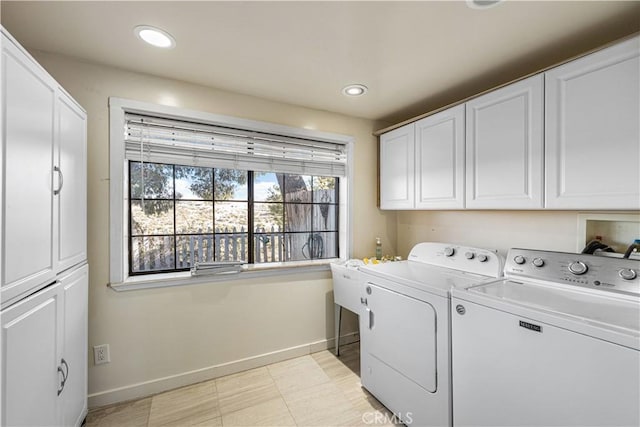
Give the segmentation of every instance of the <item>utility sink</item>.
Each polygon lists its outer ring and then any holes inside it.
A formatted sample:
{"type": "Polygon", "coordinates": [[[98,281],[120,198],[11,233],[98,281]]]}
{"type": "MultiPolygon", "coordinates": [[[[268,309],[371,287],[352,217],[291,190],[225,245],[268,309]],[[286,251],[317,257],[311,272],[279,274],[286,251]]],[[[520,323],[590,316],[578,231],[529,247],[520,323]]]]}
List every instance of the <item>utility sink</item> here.
{"type": "Polygon", "coordinates": [[[331,266],[333,280],[334,294],[334,303],[339,305],[357,314],[360,308],[360,273],[357,269],[357,265],[351,264],[342,264],[332,263],[331,266]]]}
{"type": "Polygon", "coordinates": [[[357,269],[359,265],[363,265],[362,261],[356,260],[350,260],[342,263],[331,263],[331,269],[333,278],[335,319],[336,355],[339,355],[339,340],[340,334],[341,312],[343,307],[359,315],[361,305],[360,298],[360,271],[357,269]]]}

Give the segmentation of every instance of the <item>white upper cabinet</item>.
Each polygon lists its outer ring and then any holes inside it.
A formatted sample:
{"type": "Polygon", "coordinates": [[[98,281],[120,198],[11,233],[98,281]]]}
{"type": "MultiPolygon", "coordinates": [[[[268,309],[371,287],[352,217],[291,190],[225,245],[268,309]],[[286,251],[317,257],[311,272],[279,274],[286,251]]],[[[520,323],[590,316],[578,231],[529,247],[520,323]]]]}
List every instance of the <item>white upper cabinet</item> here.
{"type": "Polygon", "coordinates": [[[464,209],[464,105],[460,105],[425,118],[415,123],[416,194],[415,209],[464,209]]]}
{"type": "Polygon", "coordinates": [[[380,139],[380,209],[460,209],[464,207],[464,106],[458,106],[425,118],[415,123],[409,124],[382,135],[380,139]]]}
{"type": "Polygon", "coordinates": [[[415,169],[415,127],[413,123],[384,134],[380,136],[380,209],[412,209],[415,205],[414,178],[415,169]]]}
{"type": "Polygon", "coordinates": [[[86,176],[86,112],[60,88],[53,78],[2,30],[2,54],[3,70],[1,74],[3,115],[2,119],[4,152],[2,157],[3,183],[1,228],[4,244],[0,259],[0,283],[2,308],[55,281],[55,275],[86,260],[86,176]]]}
{"type": "Polygon", "coordinates": [[[546,207],[557,209],[640,209],[640,37],[629,40],[550,70],[546,74],[546,207]]]}
{"type": "Polygon", "coordinates": [[[86,238],[87,228],[86,219],[87,215],[86,190],[87,175],[86,166],[86,113],[65,93],[59,90],[57,100],[57,110],[58,146],[55,172],[60,174],[59,211],[58,271],[62,271],[86,259],[86,238]]]}
{"type": "Polygon", "coordinates": [[[472,209],[537,209],[543,207],[543,157],[544,153],[543,134],[543,75],[536,75],[466,102],[466,207],[472,209]]]}
{"type": "Polygon", "coordinates": [[[640,209],[640,36],[623,42],[472,99],[465,103],[380,135],[381,201],[382,209],[632,209],[640,209]]]}
{"type": "Polygon", "coordinates": [[[1,299],[4,303],[54,279],[56,274],[56,256],[54,252],[57,214],[55,210],[53,188],[58,185],[57,178],[53,173],[55,126],[54,113],[56,97],[56,83],[21,50],[2,35],[2,56],[3,70],[2,74],[3,144],[3,210],[2,235],[5,250],[2,255],[1,299]]]}

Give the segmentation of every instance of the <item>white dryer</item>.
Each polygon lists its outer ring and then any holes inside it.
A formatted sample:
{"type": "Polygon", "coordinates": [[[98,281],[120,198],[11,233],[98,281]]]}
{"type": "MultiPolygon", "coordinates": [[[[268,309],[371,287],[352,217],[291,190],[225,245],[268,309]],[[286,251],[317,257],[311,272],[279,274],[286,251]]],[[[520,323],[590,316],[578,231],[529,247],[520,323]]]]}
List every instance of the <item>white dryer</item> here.
{"type": "Polygon", "coordinates": [[[452,292],[454,426],[640,426],[640,278],[640,261],[579,254],[512,249],[507,257],[504,279],[452,292]]]}
{"type": "Polygon", "coordinates": [[[487,250],[440,243],[420,243],[412,249],[407,261],[385,263],[360,267],[362,282],[360,320],[361,348],[361,384],[407,425],[428,426],[450,426],[452,417],[451,398],[450,289],[460,287],[465,288],[500,275],[502,270],[502,259],[494,252],[487,250]]]}

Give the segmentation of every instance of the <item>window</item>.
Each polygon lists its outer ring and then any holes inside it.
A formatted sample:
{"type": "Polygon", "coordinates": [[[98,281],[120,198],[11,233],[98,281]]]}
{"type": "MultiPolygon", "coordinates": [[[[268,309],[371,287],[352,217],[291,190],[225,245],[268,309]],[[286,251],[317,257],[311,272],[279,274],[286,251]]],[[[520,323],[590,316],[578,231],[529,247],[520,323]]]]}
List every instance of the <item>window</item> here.
{"type": "Polygon", "coordinates": [[[158,273],[175,273],[190,270],[197,262],[241,261],[250,265],[250,271],[261,265],[272,267],[314,264],[349,255],[348,204],[350,178],[348,172],[351,138],[343,136],[112,98],[110,102],[111,146],[111,284],[126,284],[128,277],[163,279],[158,273]]]}
{"type": "Polygon", "coordinates": [[[339,256],[338,223],[338,178],[228,169],[198,167],[129,161],[129,274],[188,270],[198,262],[243,261],[250,263],[266,263],[335,258],[339,256]]]}

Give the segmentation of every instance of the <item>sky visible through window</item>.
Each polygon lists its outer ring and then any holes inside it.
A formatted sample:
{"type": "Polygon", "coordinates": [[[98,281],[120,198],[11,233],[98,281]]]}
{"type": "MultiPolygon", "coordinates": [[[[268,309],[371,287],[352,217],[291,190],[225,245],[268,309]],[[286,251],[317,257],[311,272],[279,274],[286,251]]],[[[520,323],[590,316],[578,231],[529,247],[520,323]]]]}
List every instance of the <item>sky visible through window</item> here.
{"type": "MultiPolygon", "coordinates": [[[[254,186],[254,193],[257,200],[265,200],[269,194],[269,190],[278,184],[275,174],[271,173],[265,174],[256,174],[254,186]]],[[[201,200],[202,198],[191,191],[190,182],[186,179],[180,178],[176,178],[175,185],[176,187],[176,191],[183,195],[184,198],[188,199],[201,200]]],[[[234,194],[236,199],[241,200],[247,200],[247,186],[238,186],[234,194]]]]}

